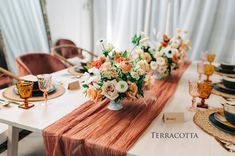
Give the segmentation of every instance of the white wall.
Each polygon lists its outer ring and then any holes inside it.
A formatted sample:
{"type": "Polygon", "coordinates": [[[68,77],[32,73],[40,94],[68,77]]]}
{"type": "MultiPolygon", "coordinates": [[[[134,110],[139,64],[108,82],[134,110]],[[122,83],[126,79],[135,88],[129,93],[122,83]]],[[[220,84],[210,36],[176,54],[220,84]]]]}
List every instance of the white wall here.
{"type": "Polygon", "coordinates": [[[69,39],[73,41],[79,46],[89,50],[91,49],[91,45],[90,28],[89,7],[89,0],[47,0],[46,6],[47,10],[48,17],[50,29],[52,37],[52,39],[53,45],[58,39],[63,38],[69,39]]]}

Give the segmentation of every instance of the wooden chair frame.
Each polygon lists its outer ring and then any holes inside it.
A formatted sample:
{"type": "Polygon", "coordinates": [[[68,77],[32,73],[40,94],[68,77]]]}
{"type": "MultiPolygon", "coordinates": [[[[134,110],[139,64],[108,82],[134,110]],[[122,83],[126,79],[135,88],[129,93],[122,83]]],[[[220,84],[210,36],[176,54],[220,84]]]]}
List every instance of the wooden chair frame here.
{"type": "Polygon", "coordinates": [[[94,53],[87,50],[73,45],[65,44],[64,45],[56,46],[52,48],[51,49],[53,55],[54,55],[64,62],[67,67],[74,66],[74,64],[70,62],[60,54],[57,52],[58,49],[63,48],[74,48],[79,50],[82,49],[82,51],[83,51],[89,54],[89,56],[90,54],[92,58],[94,57],[98,57],[98,56],[94,54],[94,53]]]}
{"type": "Polygon", "coordinates": [[[13,79],[17,80],[17,81],[21,80],[19,77],[9,71],[4,69],[5,68],[0,67],[0,77],[6,76],[10,78],[11,81],[9,85],[8,83],[8,86],[13,84],[13,79]]]}

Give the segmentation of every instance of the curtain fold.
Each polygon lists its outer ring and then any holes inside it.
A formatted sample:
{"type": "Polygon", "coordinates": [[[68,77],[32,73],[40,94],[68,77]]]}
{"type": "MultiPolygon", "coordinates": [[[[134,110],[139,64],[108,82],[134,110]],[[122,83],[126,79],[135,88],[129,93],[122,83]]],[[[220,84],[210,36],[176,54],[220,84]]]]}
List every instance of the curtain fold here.
{"type": "Polygon", "coordinates": [[[46,33],[39,0],[6,0],[0,0],[0,28],[3,36],[4,44],[6,48],[7,53],[6,54],[6,58],[9,64],[9,69],[15,73],[15,58],[19,55],[25,52],[30,51],[40,51],[49,52],[48,44],[47,39],[46,33]]]}
{"type": "MultiPolygon", "coordinates": [[[[217,61],[226,61],[235,63],[235,19],[234,21],[235,13],[235,1],[233,0],[169,0],[172,4],[171,6],[170,27],[169,34],[174,36],[176,28],[181,28],[188,31],[188,37],[192,42],[192,48],[187,57],[192,60],[196,60],[200,59],[201,53],[205,51],[214,52],[217,56],[217,61]]],[[[99,38],[106,38],[115,45],[117,49],[127,49],[131,47],[131,38],[136,32],[144,30],[144,18],[146,1],[142,0],[102,0],[98,2],[94,1],[95,13],[101,14],[100,19],[97,18],[94,26],[95,30],[95,41],[99,38]],[[106,29],[106,32],[100,30],[106,29]]],[[[150,23],[150,31],[149,35],[151,40],[156,40],[157,32],[165,33],[167,13],[168,0],[153,0],[152,1],[150,23]]],[[[100,53],[99,49],[95,49],[100,53]]]]}

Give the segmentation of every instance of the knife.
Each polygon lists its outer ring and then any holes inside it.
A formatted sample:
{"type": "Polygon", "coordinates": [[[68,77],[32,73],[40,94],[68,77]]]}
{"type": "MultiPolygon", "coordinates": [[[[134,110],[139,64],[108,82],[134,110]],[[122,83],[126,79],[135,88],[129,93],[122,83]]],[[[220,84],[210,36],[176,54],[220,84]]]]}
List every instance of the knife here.
{"type": "Polygon", "coordinates": [[[16,105],[20,105],[20,103],[15,101],[8,100],[2,99],[0,99],[1,102],[11,103],[16,105]]]}

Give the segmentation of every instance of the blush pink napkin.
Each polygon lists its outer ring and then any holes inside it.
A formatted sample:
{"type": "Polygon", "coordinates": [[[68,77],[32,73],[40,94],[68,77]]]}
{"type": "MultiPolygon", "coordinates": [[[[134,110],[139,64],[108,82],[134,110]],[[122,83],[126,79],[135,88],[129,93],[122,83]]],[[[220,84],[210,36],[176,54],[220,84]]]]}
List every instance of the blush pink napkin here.
{"type": "Polygon", "coordinates": [[[148,105],[144,104],[143,100],[130,101],[126,101],[123,103],[124,107],[121,111],[112,111],[107,109],[108,102],[106,100],[96,104],[90,101],[87,102],[82,105],[69,114],[65,116],[53,124],[43,130],[43,134],[46,151],[48,156],[124,156],[127,152],[161,111],[169,99],[174,93],[182,75],[191,62],[187,62],[179,69],[172,72],[172,76],[164,80],[157,80],[152,89],[148,92],[146,97],[144,98],[148,105]],[[151,100],[150,96],[154,96],[157,97],[157,101],[151,100]]]}

